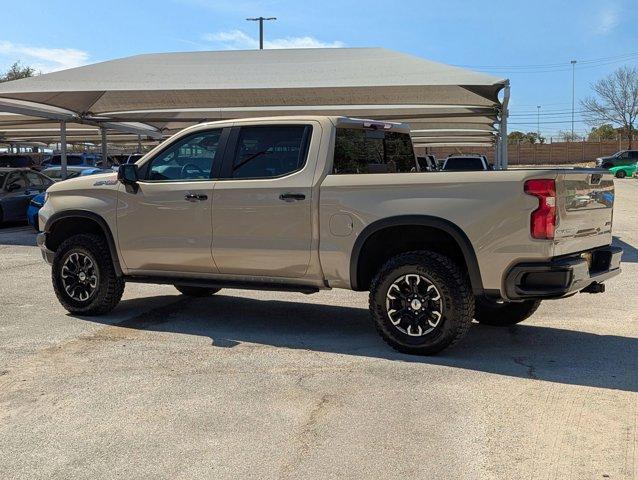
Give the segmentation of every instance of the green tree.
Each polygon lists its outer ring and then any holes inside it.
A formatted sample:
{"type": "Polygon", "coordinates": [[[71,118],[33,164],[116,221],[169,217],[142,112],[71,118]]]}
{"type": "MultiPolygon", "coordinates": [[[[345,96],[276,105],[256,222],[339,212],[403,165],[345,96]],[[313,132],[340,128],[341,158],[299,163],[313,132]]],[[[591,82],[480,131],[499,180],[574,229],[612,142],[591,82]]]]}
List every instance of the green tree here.
{"type": "Polygon", "coordinates": [[[536,132],[528,132],[526,135],[527,141],[530,143],[537,143],[544,144],[546,140],[542,135],[540,135],[536,132]]]}
{"type": "Polygon", "coordinates": [[[31,77],[36,75],[36,70],[29,66],[22,66],[19,61],[13,64],[4,74],[0,75],[0,82],[5,82],[24,78],[31,77]]]}
{"type": "Polygon", "coordinates": [[[589,133],[587,138],[589,141],[612,140],[616,138],[618,134],[617,130],[610,123],[606,123],[597,127],[593,127],[589,133]]]}
{"type": "Polygon", "coordinates": [[[629,148],[632,148],[632,134],[638,114],[638,70],[634,67],[621,67],[611,74],[593,84],[592,88],[596,96],[587,98],[580,102],[585,112],[584,116],[588,123],[595,125],[605,122],[621,127],[629,143],[629,148]]]}
{"type": "Polygon", "coordinates": [[[539,136],[537,132],[529,132],[525,133],[520,131],[514,131],[510,133],[509,132],[508,137],[509,143],[531,143],[529,144],[539,143],[543,144],[546,140],[544,136],[539,136]]]}
{"type": "Polygon", "coordinates": [[[508,134],[508,137],[509,143],[516,143],[521,142],[521,143],[525,141],[525,133],[524,133],[520,131],[513,131],[508,134]]]}

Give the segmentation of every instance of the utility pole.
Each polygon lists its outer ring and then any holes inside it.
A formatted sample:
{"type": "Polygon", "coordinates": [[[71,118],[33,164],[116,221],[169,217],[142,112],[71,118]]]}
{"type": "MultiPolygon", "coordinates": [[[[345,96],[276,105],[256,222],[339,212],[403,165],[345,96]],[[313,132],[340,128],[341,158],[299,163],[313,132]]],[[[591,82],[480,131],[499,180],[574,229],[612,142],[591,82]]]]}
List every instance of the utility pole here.
{"type": "Polygon", "coordinates": [[[573,143],[574,139],[574,100],[576,97],[575,90],[576,92],[576,60],[572,60],[570,63],[572,64],[572,136],[571,140],[573,143]]]}
{"type": "Polygon", "coordinates": [[[539,105],[537,105],[537,133],[538,141],[540,144],[540,112],[541,106],[539,105]]]}
{"type": "Polygon", "coordinates": [[[276,20],[276,17],[267,17],[259,16],[261,17],[249,18],[245,19],[248,21],[258,21],[259,23],[259,49],[263,51],[263,22],[266,21],[276,20]]]}

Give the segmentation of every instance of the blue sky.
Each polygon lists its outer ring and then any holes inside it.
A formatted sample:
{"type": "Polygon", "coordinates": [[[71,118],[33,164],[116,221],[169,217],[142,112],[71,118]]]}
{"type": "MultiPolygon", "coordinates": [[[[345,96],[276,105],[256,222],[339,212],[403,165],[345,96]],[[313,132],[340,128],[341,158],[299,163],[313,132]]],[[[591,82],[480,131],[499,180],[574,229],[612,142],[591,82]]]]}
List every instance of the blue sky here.
{"type": "MultiPolygon", "coordinates": [[[[244,19],[253,16],[276,16],[278,21],[266,23],[266,48],[315,46],[330,47],[379,46],[450,64],[465,66],[512,80],[511,129],[536,131],[536,106],[541,105],[541,132],[549,136],[571,128],[571,59],[576,59],[576,100],[588,95],[591,83],[622,65],[638,66],[638,7],[636,0],[502,1],[439,0],[435,1],[320,1],[134,0],[87,1],[65,0],[29,0],[18,2],[4,0],[3,19],[0,35],[0,67],[5,68],[18,59],[45,72],[139,53],[239,48],[255,48],[257,43],[257,24],[244,19]]],[[[575,128],[581,132],[589,127],[579,121],[575,128]]]]}

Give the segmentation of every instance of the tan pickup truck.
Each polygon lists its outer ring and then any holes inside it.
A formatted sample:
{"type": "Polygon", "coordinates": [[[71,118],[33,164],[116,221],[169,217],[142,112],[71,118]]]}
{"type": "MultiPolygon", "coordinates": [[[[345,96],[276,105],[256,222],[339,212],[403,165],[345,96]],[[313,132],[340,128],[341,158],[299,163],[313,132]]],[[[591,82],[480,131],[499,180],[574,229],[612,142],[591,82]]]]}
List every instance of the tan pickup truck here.
{"type": "Polygon", "coordinates": [[[122,165],[118,173],[72,179],[52,186],[40,214],[38,243],[52,268],[53,286],[61,304],[72,313],[86,315],[105,314],[119,303],[126,281],[174,285],[184,295],[209,296],[223,288],[278,290],[311,293],[335,287],[370,292],[370,312],[382,339],[400,352],[433,354],[461,339],[473,320],[490,325],[512,325],[532,315],[542,299],[562,298],[582,291],[596,294],[605,290],[602,281],[619,273],[621,250],[612,246],[613,178],[603,171],[543,169],[476,172],[419,172],[407,125],[336,117],[300,116],[213,122],[187,128],[161,144],[134,164],[122,165]]]}

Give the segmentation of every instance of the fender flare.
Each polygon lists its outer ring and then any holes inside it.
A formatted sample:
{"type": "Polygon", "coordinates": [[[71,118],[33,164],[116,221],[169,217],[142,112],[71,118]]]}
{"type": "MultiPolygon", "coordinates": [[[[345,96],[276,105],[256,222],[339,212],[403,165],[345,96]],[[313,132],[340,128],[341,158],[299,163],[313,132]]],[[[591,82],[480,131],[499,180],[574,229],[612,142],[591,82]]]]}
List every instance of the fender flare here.
{"type": "Polygon", "coordinates": [[[385,218],[376,221],[364,228],[355,241],[350,259],[350,281],[352,290],[361,290],[358,284],[358,264],[361,251],[365,243],[371,235],[385,228],[399,226],[422,226],[436,228],[450,235],[460,247],[467,267],[472,288],[474,295],[483,295],[485,292],[482,281],[475,251],[469,239],[463,230],[455,224],[442,218],[426,215],[405,215],[385,218]]]}
{"type": "Polygon", "coordinates": [[[80,218],[89,219],[93,221],[101,228],[107,243],[116,274],[121,277],[123,274],[120,264],[114,237],[108,224],[104,218],[96,213],[84,210],[66,210],[64,211],[55,213],[47,220],[43,231],[48,235],[51,230],[56,223],[62,220],[72,218],[80,218]]]}

